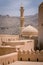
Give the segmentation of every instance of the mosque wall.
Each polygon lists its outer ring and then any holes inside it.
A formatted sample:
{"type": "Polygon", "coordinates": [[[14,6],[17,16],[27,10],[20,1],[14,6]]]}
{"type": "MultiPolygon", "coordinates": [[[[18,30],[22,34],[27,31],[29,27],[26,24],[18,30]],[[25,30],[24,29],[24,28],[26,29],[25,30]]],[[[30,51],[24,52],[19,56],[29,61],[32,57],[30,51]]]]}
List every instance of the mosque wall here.
{"type": "Polygon", "coordinates": [[[35,43],[34,45],[34,40],[29,40],[25,41],[24,47],[23,45],[20,49],[23,50],[34,50],[35,43]]]}
{"type": "Polygon", "coordinates": [[[28,50],[29,48],[29,50],[33,49],[34,50],[35,45],[34,40],[30,39],[32,40],[19,40],[12,42],[5,42],[1,45],[5,46],[10,45],[8,46],[18,47],[16,46],[20,47],[20,49],[28,50]]]}
{"type": "Polygon", "coordinates": [[[19,35],[2,35],[4,34],[0,35],[0,46],[3,42],[14,41],[19,39],[19,35]]]}
{"type": "Polygon", "coordinates": [[[18,41],[6,42],[2,43],[3,46],[7,46],[7,45],[15,47],[16,46],[20,45],[24,45],[26,43],[22,41],[21,43],[19,39],[18,41]]]}

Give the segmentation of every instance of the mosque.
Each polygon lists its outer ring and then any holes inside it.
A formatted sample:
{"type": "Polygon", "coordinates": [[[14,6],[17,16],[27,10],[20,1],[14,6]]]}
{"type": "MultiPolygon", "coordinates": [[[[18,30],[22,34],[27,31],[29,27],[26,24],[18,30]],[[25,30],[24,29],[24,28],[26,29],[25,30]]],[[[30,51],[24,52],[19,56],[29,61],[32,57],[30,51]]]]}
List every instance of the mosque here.
{"type": "Polygon", "coordinates": [[[42,2],[39,7],[39,8],[38,12],[39,10],[38,14],[38,18],[39,26],[38,24],[39,29],[38,30],[34,27],[30,25],[26,27],[24,25],[24,8],[21,4],[20,11],[20,34],[16,35],[3,35],[5,34],[1,35],[0,36],[0,65],[32,65],[36,64],[39,65],[43,65],[43,2],[42,2]],[[31,62],[30,63],[30,61],[31,61],[31,62]]]}
{"type": "Polygon", "coordinates": [[[38,30],[32,26],[30,25],[26,27],[24,25],[24,8],[21,4],[20,12],[21,16],[20,17],[20,35],[23,36],[31,37],[34,36],[38,36],[38,30]]]}

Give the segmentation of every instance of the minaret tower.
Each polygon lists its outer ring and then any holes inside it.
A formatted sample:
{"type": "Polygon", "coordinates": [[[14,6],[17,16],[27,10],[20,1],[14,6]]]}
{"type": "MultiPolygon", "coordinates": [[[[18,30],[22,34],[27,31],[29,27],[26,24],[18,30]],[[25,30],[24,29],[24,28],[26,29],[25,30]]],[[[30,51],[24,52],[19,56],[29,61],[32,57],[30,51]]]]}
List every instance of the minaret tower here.
{"type": "Polygon", "coordinates": [[[21,3],[20,12],[20,27],[21,33],[24,26],[24,8],[22,4],[21,3]]]}

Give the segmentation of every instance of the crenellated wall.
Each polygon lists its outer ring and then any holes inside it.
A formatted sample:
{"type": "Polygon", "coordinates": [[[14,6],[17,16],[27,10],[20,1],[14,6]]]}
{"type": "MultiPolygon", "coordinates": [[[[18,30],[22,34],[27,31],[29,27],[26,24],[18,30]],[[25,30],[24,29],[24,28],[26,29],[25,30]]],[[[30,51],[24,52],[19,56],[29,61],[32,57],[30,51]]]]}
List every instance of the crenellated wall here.
{"type": "Polygon", "coordinates": [[[26,50],[28,51],[23,51],[25,50],[21,51],[19,49],[18,54],[18,60],[21,61],[38,61],[43,62],[43,50],[39,51],[40,50],[35,51],[31,50],[31,51],[26,50]]]}
{"type": "Polygon", "coordinates": [[[31,50],[31,51],[26,50],[28,51],[22,50],[23,51],[19,50],[20,51],[16,52],[4,55],[0,56],[0,64],[3,65],[7,65],[16,61],[31,61],[35,62],[33,61],[38,62],[43,62],[43,50],[39,51],[40,50],[35,51],[31,50]]]}

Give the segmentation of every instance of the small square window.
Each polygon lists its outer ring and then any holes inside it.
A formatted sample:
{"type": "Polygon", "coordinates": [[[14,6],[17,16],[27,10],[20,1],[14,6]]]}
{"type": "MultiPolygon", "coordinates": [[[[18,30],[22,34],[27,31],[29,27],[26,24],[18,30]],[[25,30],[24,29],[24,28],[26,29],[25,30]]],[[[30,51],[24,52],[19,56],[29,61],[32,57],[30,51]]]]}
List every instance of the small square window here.
{"type": "Polygon", "coordinates": [[[43,24],[40,25],[43,26],[43,24]]]}

